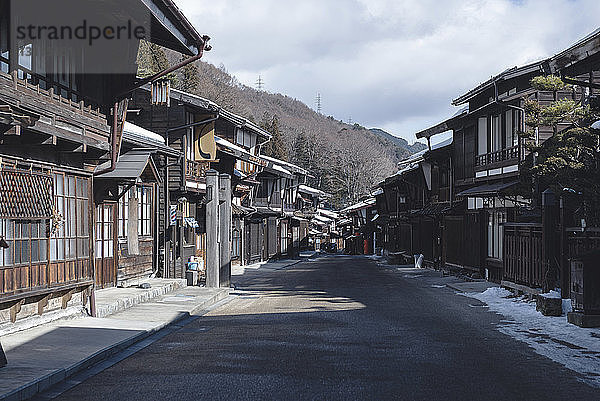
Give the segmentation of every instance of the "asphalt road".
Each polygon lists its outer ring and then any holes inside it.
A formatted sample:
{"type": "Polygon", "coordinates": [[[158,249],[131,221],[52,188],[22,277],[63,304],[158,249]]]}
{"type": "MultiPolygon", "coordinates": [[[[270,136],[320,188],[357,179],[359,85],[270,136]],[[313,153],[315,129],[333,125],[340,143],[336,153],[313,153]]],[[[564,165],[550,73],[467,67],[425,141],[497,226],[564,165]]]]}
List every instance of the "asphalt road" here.
{"type": "Polygon", "coordinates": [[[450,288],[441,288],[439,273],[422,270],[418,272],[386,268],[367,258],[335,256],[306,261],[284,270],[249,272],[237,281],[233,300],[68,391],[59,400],[241,400],[266,399],[289,400],[391,399],[424,400],[600,400],[600,391],[581,382],[575,373],[535,353],[525,345],[495,330],[501,317],[487,311],[478,301],[457,295],[450,288]]]}

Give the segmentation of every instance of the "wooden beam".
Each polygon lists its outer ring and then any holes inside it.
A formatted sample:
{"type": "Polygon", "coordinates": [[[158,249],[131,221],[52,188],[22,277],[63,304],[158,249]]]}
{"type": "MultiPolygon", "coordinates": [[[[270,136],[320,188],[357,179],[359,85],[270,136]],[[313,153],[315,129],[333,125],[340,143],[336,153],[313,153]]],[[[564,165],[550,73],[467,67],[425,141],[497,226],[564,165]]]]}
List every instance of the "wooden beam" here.
{"type": "Polygon", "coordinates": [[[14,125],[6,131],[5,130],[4,135],[9,136],[9,135],[16,136],[20,136],[21,134],[21,126],[19,125],[14,125]]]}
{"type": "Polygon", "coordinates": [[[57,144],[57,137],[56,135],[52,135],[40,143],[43,145],[52,145],[56,146],[57,144]]]}
{"type": "Polygon", "coordinates": [[[46,307],[51,296],[51,294],[48,294],[42,298],[37,302],[38,310],[38,315],[40,315],[40,317],[43,313],[44,307],[46,307]]]}
{"type": "Polygon", "coordinates": [[[62,309],[66,309],[69,301],[72,299],[72,296],[75,290],[73,289],[66,293],[61,297],[62,303],[61,307],[62,309]]]}
{"type": "Polygon", "coordinates": [[[10,321],[13,323],[17,322],[16,321],[17,314],[21,311],[21,308],[25,301],[26,300],[22,299],[14,304],[10,309],[10,321]]]}
{"type": "Polygon", "coordinates": [[[591,82],[582,81],[570,78],[563,76],[562,79],[564,82],[569,84],[592,88],[595,89],[600,89],[600,84],[598,84],[591,82]]]}

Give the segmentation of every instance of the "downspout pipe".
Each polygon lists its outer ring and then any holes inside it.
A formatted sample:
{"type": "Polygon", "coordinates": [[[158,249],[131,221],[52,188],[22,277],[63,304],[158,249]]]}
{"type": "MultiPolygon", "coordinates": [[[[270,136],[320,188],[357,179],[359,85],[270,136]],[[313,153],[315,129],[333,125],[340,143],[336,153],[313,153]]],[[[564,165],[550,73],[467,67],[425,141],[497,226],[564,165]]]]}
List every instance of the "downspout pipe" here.
{"type": "Polygon", "coordinates": [[[121,99],[126,97],[134,91],[144,85],[159,79],[181,68],[202,58],[204,51],[209,51],[213,48],[208,43],[210,37],[205,34],[202,38],[202,43],[198,47],[199,51],[196,55],[186,59],[175,65],[153,75],[149,77],[140,80],[131,88],[123,92],[119,93],[116,97],[117,99],[121,99]]]}
{"type": "Polygon", "coordinates": [[[206,35],[202,37],[202,43],[199,47],[198,54],[158,73],[139,81],[131,88],[118,94],[115,98],[115,103],[113,107],[113,120],[111,136],[111,163],[109,167],[101,171],[93,174],[95,176],[111,172],[115,170],[118,157],[118,149],[116,145],[118,124],[118,101],[125,98],[137,89],[146,84],[161,78],[183,67],[200,59],[203,55],[205,51],[210,51],[212,47],[208,43],[210,37],[206,35]]]}
{"type": "Polygon", "coordinates": [[[118,156],[117,153],[117,145],[116,147],[118,124],[118,102],[115,102],[113,108],[113,119],[111,131],[111,142],[110,140],[111,147],[111,158],[110,162],[111,162],[109,167],[93,174],[95,176],[111,172],[115,170],[118,156]]]}

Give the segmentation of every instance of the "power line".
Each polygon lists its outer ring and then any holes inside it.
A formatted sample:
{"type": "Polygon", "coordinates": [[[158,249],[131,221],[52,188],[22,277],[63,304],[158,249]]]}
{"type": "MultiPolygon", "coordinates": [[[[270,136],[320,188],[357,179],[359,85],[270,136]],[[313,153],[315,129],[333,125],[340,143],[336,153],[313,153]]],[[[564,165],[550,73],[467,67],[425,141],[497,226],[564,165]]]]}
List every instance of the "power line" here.
{"type": "Polygon", "coordinates": [[[322,102],[321,94],[319,93],[317,93],[316,98],[315,100],[316,104],[317,113],[321,114],[322,110],[322,105],[321,100],[322,102]]]}
{"type": "Polygon", "coordinates": [[[263,90],[264,84],[264,82],[260,74],[256,82],[256,86],[258,90],[263,90]]]}

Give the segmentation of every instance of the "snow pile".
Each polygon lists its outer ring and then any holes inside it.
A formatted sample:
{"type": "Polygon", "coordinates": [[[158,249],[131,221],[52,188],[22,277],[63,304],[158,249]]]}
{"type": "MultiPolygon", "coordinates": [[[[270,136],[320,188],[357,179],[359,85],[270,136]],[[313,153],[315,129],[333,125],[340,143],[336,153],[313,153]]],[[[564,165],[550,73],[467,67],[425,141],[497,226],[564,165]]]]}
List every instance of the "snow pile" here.
{"type": "Polygon", "coordinates": [[[547,293],[540,294],[539,296],[550,299],[560,299],[561,297],[561,293],[557,291],[553,290],[552,290],[547,293]]]}
{"type": "Polygon", "coordinates": [[[488,301],[493,301],[500,298],[506,298],[512,295],[512,293],[506,289],[499,287],[491,287],[486,290],[482,293],[475,293],[472,297],[476,298],[483,302],[488,303],[488,301]]]}
{"type": "MultiPolygon", "coordinates": [[[[482,293],[463,294],[466,296],[477,299],[488,305],[490,311],[500,314],[506,317],[497,327],[499,331],[527,344],[538,353],[584,376],[584,382],[600,388],[600,329],[585,329],[568,323],[565,316],[557,317],[547,317],[536,311],[535,302],[529,301],[525,298],[514,298],[508,290],[495,287],[489,289],[482,293]]],[[[563,309],[570,307],[570,303],[563,302],[563,309]]],[[[545,295],[556,296],[553,292],[545,295]]]]}

